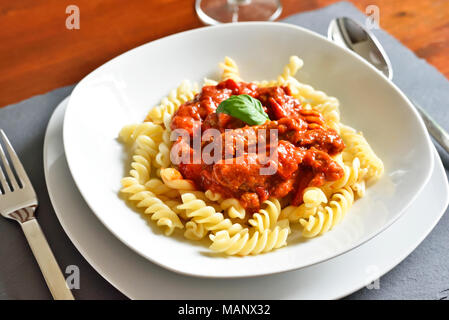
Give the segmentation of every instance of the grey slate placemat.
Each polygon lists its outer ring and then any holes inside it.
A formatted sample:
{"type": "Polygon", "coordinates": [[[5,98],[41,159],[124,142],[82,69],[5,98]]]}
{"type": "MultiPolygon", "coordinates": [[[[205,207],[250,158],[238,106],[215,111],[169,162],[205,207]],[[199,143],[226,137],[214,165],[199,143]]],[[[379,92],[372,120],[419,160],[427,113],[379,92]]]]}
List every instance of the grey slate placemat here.
{"type": "MultiPolygon", "coordinates": [[[[52,91],[46,94],[37,96],[16,104],[0,109],[0,127],[6,131],[27,170],[39,196],[40,206],[38,213],[39,221],[46,236],[62,269],[69,265],[76,265],[80,268],[81,276],[80,290],[74,290],[75,299],[121,299],[126,298],[101,277],[84,259],[72,244],[61,227],[52,208],[45,183],[43,169],[43,143],[46,126],[53,110],[72,91],[73,85],[52,91]]],[[[449,288],[449,216],[447,212],[426,240],[405,260],[381,279],[380,290],[363,289],[346,298],[353,299],[441,299],[448,295],[444,290],[449,288]]],[[[445,77],[423,60],[419,59],[409,50],[392,37],[382,30],[374,30],[390,57],[395,71],[395,83],[408,95],[417,101],[447,129],[449,129],[449,115],[446,111],[449,98],[449,83],[445,77]]],[[[37,265],[20,228],[15,222],[2,219],[0,225],[0,299],[51,299],[50,295],[37,265]]],[[[328,22],[338,16],[349,16],[361,22],[366,18],[351,3],[341,2],[319,10],[303,13],[289,17],[284,21],[302,26],[326,35],[328,22]]],[[[445,163],[449,163],[447,156],[443,154],[445,163]]],[[[382,7],[380,12],[382,20],[382,7]]]]}

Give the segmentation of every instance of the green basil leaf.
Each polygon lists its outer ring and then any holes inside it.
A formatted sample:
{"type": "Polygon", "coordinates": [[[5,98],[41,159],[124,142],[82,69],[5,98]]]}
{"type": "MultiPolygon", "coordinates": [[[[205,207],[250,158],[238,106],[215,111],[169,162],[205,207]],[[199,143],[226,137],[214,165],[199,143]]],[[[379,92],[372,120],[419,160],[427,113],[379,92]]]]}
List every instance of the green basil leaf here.
{"type": "Polygon", "coordinates": [[[232,116],[241,120],[250,125],[260,125],[266,122],[269,118],[263,109],[262,105],[260,101],[248,95],[245,94],[241,95],[236,95],[232,96],[226,100],[222,101],[216,110],[217,113],[224,113],[232,116]]]}

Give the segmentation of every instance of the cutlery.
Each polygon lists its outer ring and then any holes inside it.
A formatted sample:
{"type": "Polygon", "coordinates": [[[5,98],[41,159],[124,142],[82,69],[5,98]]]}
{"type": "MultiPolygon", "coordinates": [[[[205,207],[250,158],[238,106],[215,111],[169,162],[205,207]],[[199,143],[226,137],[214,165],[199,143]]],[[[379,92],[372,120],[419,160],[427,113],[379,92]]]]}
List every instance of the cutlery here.
{"type": "MultiPolygon", "coordinates": [[[[393,70],[388,56],[375,36],[361,25],[352,19],[345,17],[340,17],[331,21],[328,30],[328,38],[337,44],[353,51],[358,54],[373,65],[387,77],[391,82],[393,77],[393,70]]],[[[432,136],[441,146],[445,151],[449,153],[449,135],[423,108],[414,101],[410,100],[421,116],[429,132],[432,136]]]]}
{"type": "Polygon", "coordinates": [[[4,132],[0,128],[0,136],[6,148],[9,159],[5,153],[0,142],[0,213],[5,217],[16,221],[20,224],[28,242],[37,261],[46,282],[54,299],[59,300],[75,300],[70,290],[42,231],[35,217],[35,211],[38,205],[38,200],[33,187],[18,157],[4,132]]]}

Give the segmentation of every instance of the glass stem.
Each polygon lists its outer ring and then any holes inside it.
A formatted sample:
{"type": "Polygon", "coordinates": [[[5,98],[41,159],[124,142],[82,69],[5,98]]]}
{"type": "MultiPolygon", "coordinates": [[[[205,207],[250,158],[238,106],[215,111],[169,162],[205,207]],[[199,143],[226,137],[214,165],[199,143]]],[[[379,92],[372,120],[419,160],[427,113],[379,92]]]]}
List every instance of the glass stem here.
{"type": "Polygon", "coordinates": [[[251,3],[251,0],[227,0],[229,6],[232,12],[232,22],[238,22],[239,6],[243,5],[247,5],[251,3]]]}

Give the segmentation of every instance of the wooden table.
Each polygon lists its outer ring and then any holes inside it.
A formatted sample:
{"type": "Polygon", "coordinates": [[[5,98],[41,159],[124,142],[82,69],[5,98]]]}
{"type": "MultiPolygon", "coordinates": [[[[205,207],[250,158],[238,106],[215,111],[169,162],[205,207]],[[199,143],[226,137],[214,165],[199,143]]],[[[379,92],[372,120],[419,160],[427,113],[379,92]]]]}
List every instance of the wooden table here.
{"type": "MultiPolygon", "coordinates": [[[[25,0],[0,2],[0,107],[59,87],[75,83],[91,71],[113,57],[134,47],[152,40],[174,33],[202,26],[192,7],[194,0],[25,0]],[[71,4],[76,4],[80,10],[80,29],[68,30],[65,25],[67,16],[66,7],[71,4]]],[[[419,56],[426,59],[449,78],[449,0],[350,0],[364,13],[366,6],[373,4],[380,8],[380,25],[401,41],[419,56]]],[[[336,0],[282,0],[284,10],[281,18],[306,10],[312,10],[338,1],[336,0]]]]}

